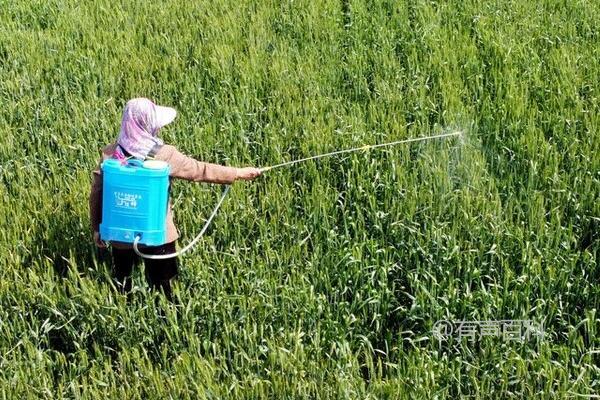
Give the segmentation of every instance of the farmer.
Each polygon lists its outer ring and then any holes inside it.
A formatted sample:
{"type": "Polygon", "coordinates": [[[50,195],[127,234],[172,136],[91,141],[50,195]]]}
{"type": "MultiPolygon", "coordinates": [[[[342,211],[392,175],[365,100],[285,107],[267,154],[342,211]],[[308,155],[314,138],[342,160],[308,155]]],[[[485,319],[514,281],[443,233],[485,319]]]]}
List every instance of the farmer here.
{"type": "MultiPolygon", "coordinates": [[[[252,180],[261,174],[260,169],[251,167],[243,168],[229,167],[198,161],[179,152],[175,147],[166,144],[158,137],[159,129],[172,122],[176,115],[176,109],[155,105],[151,100],[144,98],[136,98],[127,102],[123,114],[120,132],[116,142],[105,147],[100,162],[109,158],[114,158],[123,161],[130,157],[142,160],[150,158],[167,162],[170,166],[170,177],[184,179],[196,182],[204,182],[224,184],[230,184],[237,180],[252,180]]],[[[130,243],[112,242],[113,275],[121,291],[128,293],[131,289],[131,275],[133,266],[139,261],[130,243]]],[[[144,259],[147,282],[152,289],[162,290],[168,299],[172,300],[170,280],[177,275],[178,265],[176,257],[162,260],[144,259]]],[[[106,248],[106,243],[102,241],[99,234],[102,212],[102,172],[99,165],[93,173],[93,181],[89,199],[90,215],[94,244],[100,248],[106,248]]],[[[167,237],[166,244],[144,247],[144,253],[157,255],[174,253],[176,249],[175,243],[179,236],[173,220],[173,213],[170,200],[166,217],[167,237]]]]}

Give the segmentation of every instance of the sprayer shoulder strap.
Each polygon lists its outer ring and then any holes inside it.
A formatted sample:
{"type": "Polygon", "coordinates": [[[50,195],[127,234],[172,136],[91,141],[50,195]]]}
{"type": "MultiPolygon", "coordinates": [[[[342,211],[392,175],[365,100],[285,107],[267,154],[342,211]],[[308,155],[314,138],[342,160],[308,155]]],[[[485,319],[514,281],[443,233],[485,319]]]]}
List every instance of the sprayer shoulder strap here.
{"type": "Polygon", "coordinates": [[[157,143],[158,144],[155,144],[148,154],[147,153],[146,159],[154,159],[159,150],[162,148],[162,145],[157,143]]]}

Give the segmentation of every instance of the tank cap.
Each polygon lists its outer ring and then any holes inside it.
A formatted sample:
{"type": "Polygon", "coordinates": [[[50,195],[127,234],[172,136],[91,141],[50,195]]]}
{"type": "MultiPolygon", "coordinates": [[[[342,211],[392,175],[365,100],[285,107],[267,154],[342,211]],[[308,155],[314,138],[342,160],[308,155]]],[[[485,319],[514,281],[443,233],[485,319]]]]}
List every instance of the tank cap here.
{"type": "Polygon", "coordinates": [[[168,167],[168,163],[164,161],[156,160],[148,160],[143,162],[143,167],[146,168],[155,170],[159,170],[164,169],[168,167]]]}

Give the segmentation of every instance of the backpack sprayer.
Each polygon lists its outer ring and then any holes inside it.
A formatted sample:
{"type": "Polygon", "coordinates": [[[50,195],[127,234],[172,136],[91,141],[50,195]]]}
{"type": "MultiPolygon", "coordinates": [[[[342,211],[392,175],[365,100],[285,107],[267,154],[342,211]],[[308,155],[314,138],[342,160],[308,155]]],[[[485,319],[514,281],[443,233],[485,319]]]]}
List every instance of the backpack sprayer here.
{"type": "MultiPolygon", "coordinates": [[[[103,199],[102,222],[100,226],[100,234],[103,240],[131,243],[136,254],[144,258],[153,259],[166,259],[176,257],[188,251],[200,240],[216,215],[230,189],[230,184],[226,186],[218,202],[198,235],[186,246],[175,253],[163,255],[151,255],[142,253],[138,248],[139,244],[151,246],[161,245],[166,242],[166,216],[168,204],[169,175],[170,169],[166,162],[151,160],[146,161],[130,160],[124,166],[117,160],[110,159],[103,162],[101,167],[104,175],[103,184],[103,199]]],[[[275,169],[321,158],[359,151],[387,147],[407,143],[462,135],[461,130],[451,133],[415,138],[340,150],[277,164],[261,168],[261,173],[275,169]]]]}
{"type": "Polygon", "coordinates": [[[145,245],[154,246],[164,244],[166,240],[166,220],[168,201],[169,178],[170,168],[167,162],[152,160],[143,161],[135,159],[131,159],[123,163],[115,159],[108,159],[103,162],[101,166],[103,173],[102,218],[100,226],[100,235],[104,241],[116,241],[130,243],[137,239],[145,245]]]}

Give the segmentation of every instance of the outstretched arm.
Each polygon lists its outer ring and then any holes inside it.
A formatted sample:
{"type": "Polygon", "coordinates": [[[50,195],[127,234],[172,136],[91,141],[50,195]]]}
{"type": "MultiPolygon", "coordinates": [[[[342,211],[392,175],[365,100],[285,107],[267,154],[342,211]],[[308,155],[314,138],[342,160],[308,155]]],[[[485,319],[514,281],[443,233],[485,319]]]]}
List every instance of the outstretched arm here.
{"type": "Polygon", "coordinates": [[[260,169],[251,167],[239,168],[225,166],[203,162],[194,159],[181,153],[171,145],[166,151],[165,156],[165,160],[171,165],[171,176],[174,177],[199,182],[203,182],[225,184],[230,184],[237,180],[253,180],[261,174],[260,169]]]}

